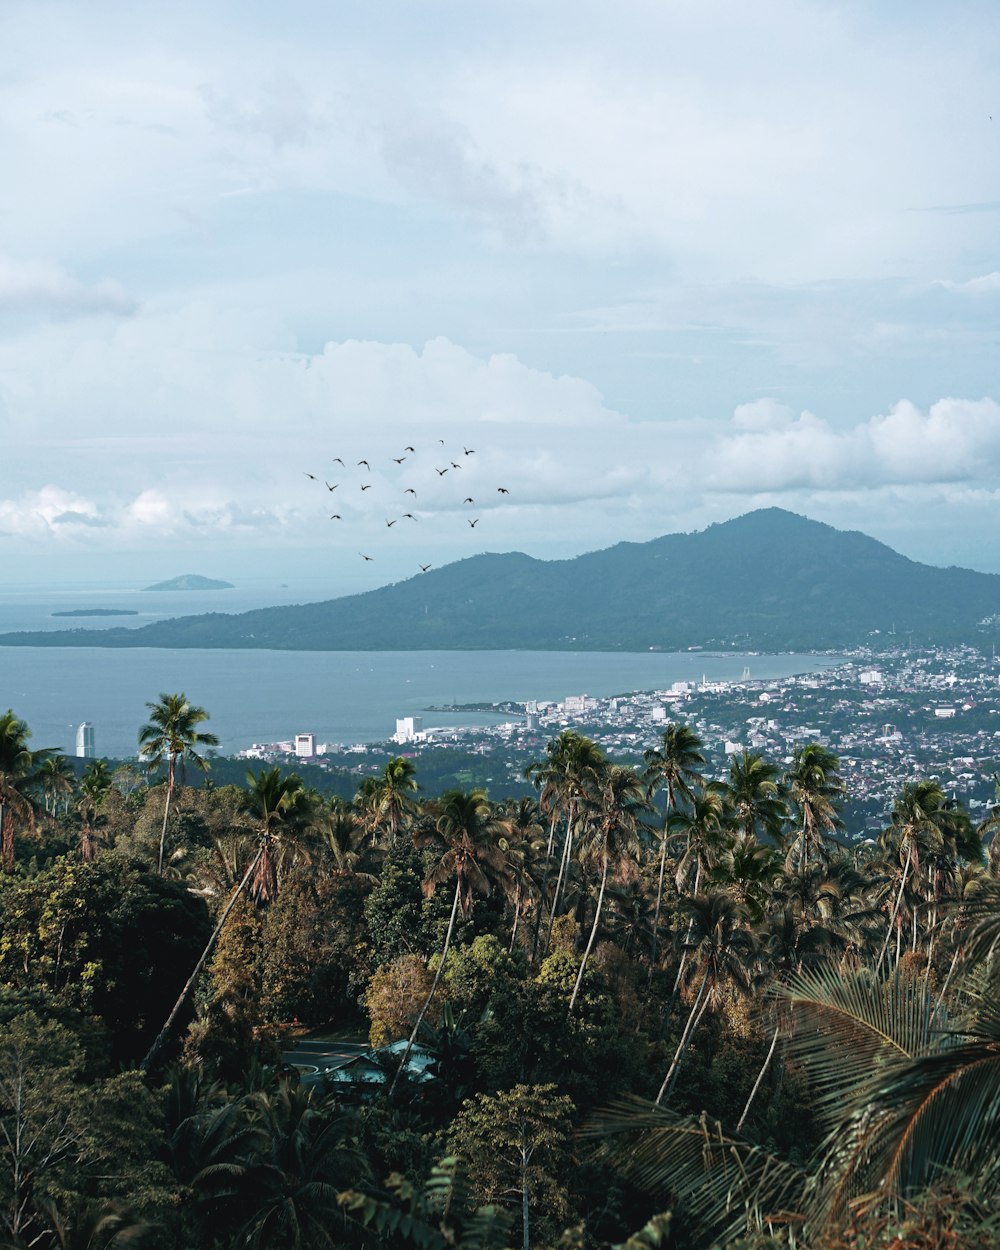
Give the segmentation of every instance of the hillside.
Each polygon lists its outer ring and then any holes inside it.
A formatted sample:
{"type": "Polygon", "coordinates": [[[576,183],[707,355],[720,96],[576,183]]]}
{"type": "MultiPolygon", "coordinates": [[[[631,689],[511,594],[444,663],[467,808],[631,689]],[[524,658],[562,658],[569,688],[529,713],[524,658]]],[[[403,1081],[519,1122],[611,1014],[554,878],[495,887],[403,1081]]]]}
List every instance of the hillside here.
{"type": "Polygon", "coordinates": [[[303,650],[528,649],[626,650],[681,649],[694,645],[759,649],[838,648],[871,641],[872,631],[911,633],[915,642],[983,639],[977,623],[1000,612],[1000,576],[918,564],[859,532],[845,532],[776,508],[757,511],[693,534],[672,534],[642,544],[625,543],[567,560],[541,561],[520,553],[478,555],[377,590],[320,603],[176,618],[135,629],[83,630],[0,635],[0,645],[134,647],[257,648],[303,650]]]}

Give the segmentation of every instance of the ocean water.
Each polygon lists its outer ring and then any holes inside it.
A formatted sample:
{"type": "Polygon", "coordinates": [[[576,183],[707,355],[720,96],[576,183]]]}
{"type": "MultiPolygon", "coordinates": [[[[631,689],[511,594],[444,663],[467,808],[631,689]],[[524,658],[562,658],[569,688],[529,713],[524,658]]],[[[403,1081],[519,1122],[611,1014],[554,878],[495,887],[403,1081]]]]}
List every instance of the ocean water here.
{"type": "MultiPolygon", "coordinates": [[[[837,660],[830,656],[685,653],[494,652],[298,652],[136,649],[0,648],[0,712],[10,706],[32,728],[32,746],[73,750],[76,726],[85,719],[95,726],[97,753],[123,757],[135,754],[138,728],[147,719],[146,703],[180,690],[211,714],[207,728],[219,736],[223,753],[231,754],[256,742],[278,741],[309,731],[321,742],[347,744],[384,741],[394,732],[396,717],[423,715],[425,727],[493,724],[510,718],[486,713],[429,713],[427,706],[532,699],[547,701],[585,693],[595,697],[666,688],[678,680],[738,679],[748,666],[753,678],[774,678],[831,667],[837,660]]],[[[138,587],[93,587],[6,588],[0,592],[0,632],[64,626],[102,627],[206,611],[231,611],[324,598],[322,589],[272,585],[242,590],[164,595],[142,594],[138,587]],[[93,606],[121,608],[141,605],[142,617],[64,619],[51,617],[53,611],[93,606]]]]}

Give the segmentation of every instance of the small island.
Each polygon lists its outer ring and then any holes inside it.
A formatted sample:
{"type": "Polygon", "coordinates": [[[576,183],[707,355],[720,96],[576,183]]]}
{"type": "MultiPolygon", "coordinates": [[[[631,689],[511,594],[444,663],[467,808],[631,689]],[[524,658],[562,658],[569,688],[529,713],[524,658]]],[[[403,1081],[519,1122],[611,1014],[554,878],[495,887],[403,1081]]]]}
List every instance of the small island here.
{"type": "Polygon", "coordinates": [[[103,608],[90,608],[59,611],[52,612],[51,617],[108,617],[131,616],[139,615],[138,610],[103,608]]]}
{"type": "Polygon", "coordinates": [[[195,574],[185,574],[144,588],[145,591],[197,591],[230,589],[234,588],[233,584],[223,580],[213,579],[195,574]]]}

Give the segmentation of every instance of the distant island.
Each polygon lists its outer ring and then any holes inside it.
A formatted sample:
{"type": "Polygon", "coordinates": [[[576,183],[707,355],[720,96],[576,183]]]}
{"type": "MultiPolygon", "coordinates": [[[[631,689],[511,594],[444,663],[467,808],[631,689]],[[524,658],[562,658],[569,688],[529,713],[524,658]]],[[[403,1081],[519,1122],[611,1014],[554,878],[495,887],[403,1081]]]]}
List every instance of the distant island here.
{"type": "Polygon", "coordinates": [[[230,614],[216,611],[142,625],[0,634],[0,646],[66,646],[313,650],[444,650],[685,651],[696,648],[736,651],[840,650],[857,646],[970,643],[981,648],[1000,640],[1000,575],[918,564],[871,538],[773,508],[756,511],[696,533],[667,535],[644,543],[627,542],[570,559],[542,561],[522,553],[480,554],[378,589],[318,603],[274,607],[230,614]]]}
{"type": "Polygon", "coordinates": [[[102,608],[89,608],[51,612],[51,617],[111,617],[140,615],[138,610],[102,608]]]}
{"type": "Polygon", "coordinates": [[[186,574],[143,588],[146,591],[154,592],[167,591],[197,591],[230,589],[234,588],[233,584],[223,580],[213,579],[195,574],[186,574]]]}

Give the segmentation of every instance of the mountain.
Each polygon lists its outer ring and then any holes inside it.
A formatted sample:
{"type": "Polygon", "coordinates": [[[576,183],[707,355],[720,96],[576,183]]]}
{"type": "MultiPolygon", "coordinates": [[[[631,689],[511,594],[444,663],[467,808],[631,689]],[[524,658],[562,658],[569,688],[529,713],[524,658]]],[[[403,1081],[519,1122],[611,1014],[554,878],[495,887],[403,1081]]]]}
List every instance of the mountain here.
{"type": "Polygon", "coordinates": [[[226,581],[208,578],[197,574],[185,574],[142,588],[147,592],[174,591],[198,591],[227,589],[234,588],[232,584],[226,581]]]}
{"type": "Polygon", "coordinates": [[[910,634],[916,643],[983,639],[978,623],[1000,614],[1000,576],[915,563],[860,532],[845,532],[780,509],[766,508],[692,534],[672,534],[644,543],[626,543],[566,560],[540,561],[521,553],[478,555],[379,589],[321,603],[176,618],[135,629],[84,630],[0,635],[0,645],[348,650],[483,649],[671,650],[697,646],[789,650],[841,648],[873,641],[872,632],[910,634]]]}

